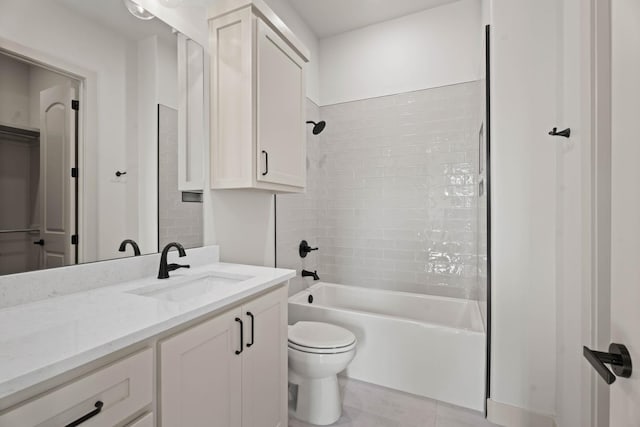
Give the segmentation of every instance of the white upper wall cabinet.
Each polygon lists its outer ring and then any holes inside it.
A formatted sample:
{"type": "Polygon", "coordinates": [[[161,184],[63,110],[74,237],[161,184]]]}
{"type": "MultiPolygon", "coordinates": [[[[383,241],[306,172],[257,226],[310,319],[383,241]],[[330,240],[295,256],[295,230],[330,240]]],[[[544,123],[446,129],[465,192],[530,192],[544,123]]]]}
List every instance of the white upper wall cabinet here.
{"type": "Polygon", "coordinates": [[[211,189],[232,189],[249,188],[280,192],[303,192],[306,180],[305,95],[304,67],[309,57],[308,51],[263,1],[234,0],[223,2],[210,11],[211,93],[211,189]]]}

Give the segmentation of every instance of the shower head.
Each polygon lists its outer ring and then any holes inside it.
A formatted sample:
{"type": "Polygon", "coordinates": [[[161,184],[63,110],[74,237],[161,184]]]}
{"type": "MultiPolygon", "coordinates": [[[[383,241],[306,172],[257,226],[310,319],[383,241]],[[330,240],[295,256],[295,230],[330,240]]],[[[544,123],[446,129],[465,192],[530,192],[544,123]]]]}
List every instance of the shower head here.
{"type": "Polygon", "coordinates": [[[313,122],[315,121],[308,121],[305,123],[310,124],[314,124],[312,132],[315,136],[316,135],[320,134],[324,129],[326,125],[326,121],[313,122]]]}

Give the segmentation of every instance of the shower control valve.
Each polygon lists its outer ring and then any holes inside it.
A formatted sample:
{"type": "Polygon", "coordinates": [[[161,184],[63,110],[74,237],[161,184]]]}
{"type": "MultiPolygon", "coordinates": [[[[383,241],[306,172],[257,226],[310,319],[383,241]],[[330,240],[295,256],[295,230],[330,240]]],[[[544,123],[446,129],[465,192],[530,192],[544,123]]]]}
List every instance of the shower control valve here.
{"type": "Polygon", "coordinates": [[[318,248],[311,248],[306,240],[302,240],[299,246],[299,254],[301,258],[305,258],[309,252],[314,251],[320,249],[318,248]]]}

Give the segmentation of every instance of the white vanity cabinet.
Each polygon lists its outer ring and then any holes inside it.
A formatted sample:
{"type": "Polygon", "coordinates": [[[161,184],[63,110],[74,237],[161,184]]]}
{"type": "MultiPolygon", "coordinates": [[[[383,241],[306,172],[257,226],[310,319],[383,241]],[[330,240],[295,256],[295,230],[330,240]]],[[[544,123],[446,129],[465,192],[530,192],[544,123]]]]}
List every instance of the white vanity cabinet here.
{"type": "Polygon", "coordinates": [[[166,339],[159,344],[160,360],[160,423],[161,427],[200,426],[251,427],[285,427],[287,423],[287,291],[285,286],[275,290],[166,339]]]}
{"type": "MultiPolygon", "coordinates": [[[[37,397],[4,412],[0,412],[0,427],[58,427],[63,426],[110,427],[119,425],[133,418],[153,402],[153,349],[147,349],[125,358],[37,397]]],[[[145,427],[153,425],[153,415],[149,413],[131,422],[130,426],[145,427]]]]}
{"type": "Polygon", "coordinates": [[[211,188],[216,189],[252,188],[280,192],[303,192],[306,180],[305,86],[304,65],[309,59],[308,51],[263,1],[224,1],[219,8],[210,12],[212,18],[209,22],[210,38],[211,68],[211,188]]]}

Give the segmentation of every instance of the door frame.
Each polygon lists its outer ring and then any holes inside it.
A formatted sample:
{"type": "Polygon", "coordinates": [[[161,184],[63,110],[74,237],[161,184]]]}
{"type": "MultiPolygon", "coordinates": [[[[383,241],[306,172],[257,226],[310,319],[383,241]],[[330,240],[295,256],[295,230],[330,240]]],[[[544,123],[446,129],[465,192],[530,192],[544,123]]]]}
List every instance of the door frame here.
{"type": "Polygon", "coordinates": [[[97,203],[98,199],[97,190],[97,175],[92,176],[83,172],[87,170],[97,170],[97,146],[92,149],[84,143],[89,140],[96,141],[98,137],[97,126],[97,76],[95,72],[73,64],[44,52],[24,46],[5,38],[0,37],[0,53],[24,62],[61,74],[78,82],[78,90],[77,97],[80,104],[77,119],[77,148],[76,152],[78,169],[81,177],[78,182],[77,191],[77,204],[76,229],[79,236],[78,255],[78,264],[97,260],[97,203]]]}
{"type": "MultiPolygon", "coordinates": [[[[583,299],[588,305],[590,316],[585,316],[584,330],[588,331],[585,345],[598,349],[607,349],[610,342],[611,237],[611,68],[611,0],[590,0],[588,8],[590,13],[589,24],[583,32],[583,39],[590,40],[589,65],[583,72],[583,76],[588,78],[590,93],[589,115],[590,123],[590,142],[591,156],[590,165],[590,241],[591,245],[589,265],[585,266],[591,281],[583,287],[583,299]]],[[[582,415],[588,418],[592,427],[609,427],[609,386],[602,381],[594,370],[587,366],[588,377],[584,383],[589,385],[588,404],[582,415]]]]}

